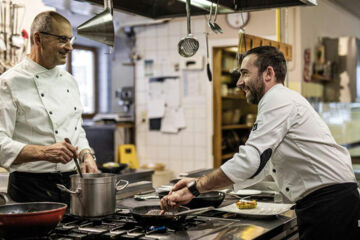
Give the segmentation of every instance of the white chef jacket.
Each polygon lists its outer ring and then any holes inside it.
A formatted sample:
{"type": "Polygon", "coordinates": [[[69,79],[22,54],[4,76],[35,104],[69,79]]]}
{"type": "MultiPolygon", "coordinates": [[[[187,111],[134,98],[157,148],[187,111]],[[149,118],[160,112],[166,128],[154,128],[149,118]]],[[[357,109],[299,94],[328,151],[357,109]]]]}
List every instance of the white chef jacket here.
{"type": "Polygon", "coordinates": [[[37,161],[20,164],[12,164],[24,146],[28,144],[35,145],[49,145],[59,142],[64,141],[64,138],[69,138],[74,146],[77,146],[79,151],[85,148],[90,148],[84,130],[82,127],[82,117],[83,108],[80,99],[80,95],[78,85],[75,79],[67,72],[57,67],[49,70],[45,68],[26,57],[24,60],[0,76],[0,165],[11,172],[16,171],[41,173],[42,172],[64,172],[76,170],[74,161],[71,161],[66,164],[58,163],[53,163],[46,161],[37,161]]]}
{"type": "Polygon", "coordinates": [[[257,119],[246,143],[239,147],[239,151],[228,161],[221,166],[222,171],[234,182],[246,187],[260,181],[266,176],[271,174],[283,194],[292,201],[297,201],[313,191],[327,185],[348,182],[356,182],[349,153],[345,148],[337,144],[332,136],[328,127],[304,97],[279,83],[269,89],[259,102],[257,119]]]}

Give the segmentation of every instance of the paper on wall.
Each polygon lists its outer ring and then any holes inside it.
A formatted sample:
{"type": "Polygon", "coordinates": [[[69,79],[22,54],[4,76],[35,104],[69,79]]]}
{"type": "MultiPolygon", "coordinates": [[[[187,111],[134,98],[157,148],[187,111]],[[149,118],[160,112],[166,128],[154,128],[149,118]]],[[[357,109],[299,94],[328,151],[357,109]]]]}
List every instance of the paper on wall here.
{"type": "Polygon", "coordinates": [[[175,109],[175,121],[177,128],[181,129],[186,127],[185,121],[185,117],[184,112],[182,107],[175,109]]]}
{"type": "Polygon", "coordinates": [[[179,107],[180,105],[180,82],[178,78],[176,79],[166,79],[164,82],[163,86],[163,90],[165,97],[164,96],[167,106],[170,107],[179,107]]]}
{"type": "Polygon", "coordinates": [[[161,127],[160,131],[166,133],[177,133],[179,129],[178,128],[176,122],[176,114],[175,109],[171,108],[167,108],[165,114],[165,115],[162,119],[161,123],[161,127]]]}
{"type": "Polygon", "coordinates": [[[164,99],[153,99],[148,102],[148,111],[147,116],[149,119],[152,118],[160,118],[164,117],[165,111],[165,103],[164,99]]]}

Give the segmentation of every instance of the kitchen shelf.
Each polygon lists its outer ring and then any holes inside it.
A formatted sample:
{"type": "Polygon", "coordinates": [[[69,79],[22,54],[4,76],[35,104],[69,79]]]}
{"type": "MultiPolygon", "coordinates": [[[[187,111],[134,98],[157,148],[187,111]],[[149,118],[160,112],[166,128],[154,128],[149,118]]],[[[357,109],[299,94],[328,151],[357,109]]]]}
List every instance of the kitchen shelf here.
{"type": "Polygon", "coordinates": [[[222,126],[222,130],[240,129],[250,129],[254,126],[250,125],[244,124],[233,124],[231,125],[224,125],[222,126]]]}
{"type": "Polygon", "coordinates": [[[222,74],[227,75],[231,75],[232,74],[232,70],[228,69],[222,69],[221,72],[222,74]]]}
{"type": "Polygon", "coordinates": [[[238,100],[242,100],[246,99],[244,95],[242,94],[236,94],[232,95],[222,96],[223,99],[229,99],[238,100]]]}

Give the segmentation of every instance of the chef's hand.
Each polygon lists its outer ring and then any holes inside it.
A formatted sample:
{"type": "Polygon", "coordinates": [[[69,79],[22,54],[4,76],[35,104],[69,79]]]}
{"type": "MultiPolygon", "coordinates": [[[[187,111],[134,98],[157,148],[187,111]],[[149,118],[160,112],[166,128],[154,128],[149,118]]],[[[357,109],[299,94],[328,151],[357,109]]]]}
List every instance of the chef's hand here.
{"type": "Polygon", "coordinates": [[[86,154],[84,157],[84,161],[82,165],[81,166],[81,172],[84,173],[98,173],[99,171],[97,167],[96,163],[91,154],[86,154]]]}
{"type": "Polygon", "coordinates": [[[78,158],[78,148],[64,141],[62,142],[61,142],[46,146],[42,146],[41,150],[42,152],[42,159],[43,159],[50,162],[57,163],[61,163],[65,164],[72,160],[74,157],[78,158]]]}
{"type": "Polygon", "coordinates": [[[172,192],[176,191],[183,188],[187,186],[188,183],[194,180],[196,180],[196,178],[184,178],[182,179],[176,183],[170,191],[169,194],[172,194],[172,192]]]}
{"type": "Polygon", "coordinates": [[[161,208],[162,210],[167,211],[172,208],[189,203],[194,197],[194,195],[189,191],[187,187],[185,187],[175,192],[172,192],[172,194],[167,195],[162,198],[160,202],[161,208]]]}

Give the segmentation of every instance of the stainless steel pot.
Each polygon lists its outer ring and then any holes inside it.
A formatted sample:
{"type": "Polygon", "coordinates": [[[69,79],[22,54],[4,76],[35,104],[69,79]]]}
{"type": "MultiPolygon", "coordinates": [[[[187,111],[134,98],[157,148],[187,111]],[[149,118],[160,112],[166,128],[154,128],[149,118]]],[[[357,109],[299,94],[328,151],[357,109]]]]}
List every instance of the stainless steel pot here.
{"type": "Polygon", "coordinates": [[[128,181],[124,180],[118,180],[118,175],[107,173],[103,173],[99,174],[84,174],[82,179],[78,174],[70,176],[71,180],[71,190],[67,189],[64,185],[57,184],[57,187],[63,191],[67,192],[71,194],[70,210],[70,214],[71,214],[83,217],[96,217],[108,215],[115,213],[116,205],[116,192],[122,190],[128,185],[128,181]],[[121,186],[119,186],[122,182],[125,183],[121,186]]]}

